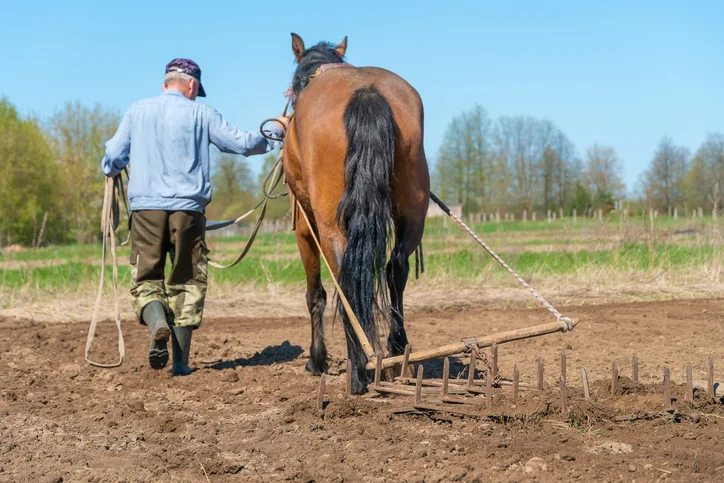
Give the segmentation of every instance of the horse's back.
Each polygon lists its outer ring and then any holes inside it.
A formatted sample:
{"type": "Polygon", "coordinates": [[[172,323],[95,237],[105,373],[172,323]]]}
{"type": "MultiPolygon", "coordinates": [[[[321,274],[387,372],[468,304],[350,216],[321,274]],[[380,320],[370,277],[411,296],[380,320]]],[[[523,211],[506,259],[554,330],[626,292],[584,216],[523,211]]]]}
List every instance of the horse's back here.
{"type": "Polygon", "coordinates": [[[390,71],[376,67],[361,67],[350,69],[331,69],[313,79],[300,96],[294,113],[301,118],[309,116],[319,119],[326,119],[331,122],[343,115],[349,100],[357,90],[367,87],[375,87],[390,105],[403,135],[417,135],[422,138],[423,107],[419,94],[405,79],[390,71]],[[311,102],[304,102],[309,98],[311,102]]]}

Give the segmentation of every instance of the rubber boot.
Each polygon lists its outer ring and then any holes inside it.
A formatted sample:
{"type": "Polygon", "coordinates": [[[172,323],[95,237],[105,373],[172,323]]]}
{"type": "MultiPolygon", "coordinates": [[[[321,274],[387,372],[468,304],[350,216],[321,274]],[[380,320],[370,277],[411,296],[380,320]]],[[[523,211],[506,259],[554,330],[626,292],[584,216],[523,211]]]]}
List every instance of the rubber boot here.
{"type": "Polygon", "coordinates": [[[172,329],[172,342],[173,346],[172,363],[172,375],[177,376],[183,376],[191,374],[192,370],[188,364],[190,351],[191,341],[193,331],[193,327],[178,327],[174,326],[172,329]]]}
{"type": "Polygon", "coordinates": [[[154,369],[162,369],[167,366],[169,358],[168,347],[167,343],[171,333],[171,331],[167,323],[165,309],[161,302],[155,301],[146,305],[142,313],[142,317],[145,324],[149,327],[150,331],[149,365],[154,369]]]}

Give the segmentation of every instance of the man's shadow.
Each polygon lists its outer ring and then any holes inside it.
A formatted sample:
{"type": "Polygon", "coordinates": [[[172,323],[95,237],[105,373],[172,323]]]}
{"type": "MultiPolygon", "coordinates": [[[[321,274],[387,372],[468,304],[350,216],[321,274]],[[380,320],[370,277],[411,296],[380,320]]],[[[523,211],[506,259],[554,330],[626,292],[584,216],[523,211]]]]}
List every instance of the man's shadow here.
{"type": "Polygon", "coordinates": [[[205,363],[205,368],[216,370],[232,369],[237,367],[262,366],[293,361],[299,357],[304,351],[299,345],[293,345],[288,341],[284,341],[282,344],[268,347],[248,358],[244,357],[226,361],[222,360],[205,363]]]}

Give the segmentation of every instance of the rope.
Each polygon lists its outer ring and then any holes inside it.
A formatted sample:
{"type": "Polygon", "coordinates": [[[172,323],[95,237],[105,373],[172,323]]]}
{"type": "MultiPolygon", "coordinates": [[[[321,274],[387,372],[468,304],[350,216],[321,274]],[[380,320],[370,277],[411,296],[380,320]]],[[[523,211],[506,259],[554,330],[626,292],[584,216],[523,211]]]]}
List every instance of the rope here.
{"type": "Polygon", "coordinates": [[[112,368],[121,366],[125,357],[125,345],[121,325],[120,307],[118,296],[118,269],[115,232],[119,223],[119,198],[123,198],[127,208],[127,203],[121,175],[105,178],[103,209],[101,217],[102,249],[101,272],[98,291],[90,324],[85,351],[85,360],[92,366],[104,368],[112,368]],[[99,317],[103,294],[106,255],[107,251],[107,245],[110,245],[113,269],[113,282],[115,317],[118,334],[118,345],[119,359],[117,363],[105,364],[91,360],[92,346],[94,340],[99,317]]]}
{"type": "Polygon", "coordinates": [[[542,304],[546,308],[555,316],[557,320],[563,323],[564,332],[569,331],[573,329],[573,323],[569,317],[563,315],[556,309],[552,305],[518,274],[480,238],[461,220],[453,214],[446,204],[439,199],[435,194],[431,192],[430,197],[446,214],[456,222],[484,248],[489,255],[490,255],[502,266],[542,304]]]}
{"type": "Polygon", "coordinates": [[[276,195],[270,194],[277,188],[282,176],[282,166],[283,158],[281,153],[276,163],[264,182],[262,190],[264,197],[257,205],[246,213],[235,219],[231,224],[237,224],[261,207],[261,211],[256,221],[249,238],[244,247],[237,257],[229,264],[223,265],[211,259],[208,260],[209,265],[215,268],[222,269],[227,269],[233,267],[243,260],[250,250],[264,218],[267,210],[268,202],[288,195],[288,192],[283,192],[276,195]]]}

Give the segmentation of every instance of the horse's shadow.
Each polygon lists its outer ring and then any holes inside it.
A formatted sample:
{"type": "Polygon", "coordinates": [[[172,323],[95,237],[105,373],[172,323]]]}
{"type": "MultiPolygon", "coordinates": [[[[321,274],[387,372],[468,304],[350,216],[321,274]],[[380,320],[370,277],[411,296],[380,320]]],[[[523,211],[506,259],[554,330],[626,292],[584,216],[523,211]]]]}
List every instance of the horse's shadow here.
{"type": "Polygon", "coordinates": [[[215,370],[233,369],[237,367],[264,366],[292,361],[298,358],[304,351],[299,345],[293,345],[288,341],[284,341],[282,344],[268,347],[250,357],[243,357],[228,361],[222,360],[205,363],[205,368],[215,370]]]}

